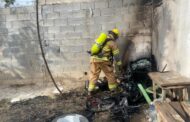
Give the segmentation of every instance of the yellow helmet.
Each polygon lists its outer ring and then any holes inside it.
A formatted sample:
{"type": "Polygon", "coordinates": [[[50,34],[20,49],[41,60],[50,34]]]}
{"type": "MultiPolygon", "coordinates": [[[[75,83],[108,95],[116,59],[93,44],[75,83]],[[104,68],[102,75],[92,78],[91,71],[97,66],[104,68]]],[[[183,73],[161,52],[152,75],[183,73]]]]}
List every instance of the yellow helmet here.
{"type": "Polygon", "coordinates": [[[116,28],[115,28],[111,31],[114,33],[115,33],[118,37],[120,33],[118,29],[116,28]]]}

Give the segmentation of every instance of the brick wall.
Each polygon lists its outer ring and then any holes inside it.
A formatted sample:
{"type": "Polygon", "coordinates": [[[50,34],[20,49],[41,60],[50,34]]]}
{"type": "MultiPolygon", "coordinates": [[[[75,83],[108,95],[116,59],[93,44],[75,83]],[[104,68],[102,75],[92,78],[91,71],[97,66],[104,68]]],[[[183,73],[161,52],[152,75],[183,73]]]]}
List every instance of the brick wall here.
{"type": "MultiPolygon", "coordinates": [[[[88,71],[89,67],[89,56],[86,52],[90,47],[96,37],[103,31],[107,31],[115,27],[120,28],[122,35],[120,40],[126,40],[126,34],[130,34],[137,33],[137,30],[148,30],[150,25],[144,24],[143,20],[138,18],[142,11],[139,0],[93,0],[89,1],[79,0],[75,0],[75,2],[63,2],[63,0],[46,0],[41,2],[39,14],[40,16],[40,22],[43,45],[49,66],[55,77],[62,77],[67,76],[74,77],[78,77],[82,76],[83,72],[88,71]]],[[[9,79],[30,79],[38,77],[45,77],[46,71],[45,71],[39,48],[39,44],[37,38],[35,9],[32,5],[31,7],[24,7],[0,9],[0,75],[0,79],[4,80],[9,79]]],[[[138,42],[144,40],[141,38],[138,42]]]]}

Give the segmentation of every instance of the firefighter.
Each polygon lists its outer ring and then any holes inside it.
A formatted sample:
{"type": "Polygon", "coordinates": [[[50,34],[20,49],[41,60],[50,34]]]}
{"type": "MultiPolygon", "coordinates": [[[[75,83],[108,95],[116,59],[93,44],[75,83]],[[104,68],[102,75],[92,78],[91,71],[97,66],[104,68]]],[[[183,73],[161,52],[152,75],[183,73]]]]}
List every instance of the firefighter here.
{"type": "MultiPolygon", "coordinates": [[[[116,76],[114,72],[113,61],[112,59],[114,59],[115,65],[119,70],[117,70],[118,72],[116,73],[117,75],[121,68],[121,63],[118,46],[116,42],[119,36],[119,31],[118,29],[114,29],[110,31],[108,31],[108,35],[102,34],[102,37],[99,38],[105,38],[105,41],[103,45],[101,45],[96,42],[95,45],[96,46],[102,49],[96,54],[93,54],[91,53],[90,64],[90,70],[89,81],[89,85],[88,89],[89,95],[94,91],[95,91],[96,83],[99,78],[100,72],[103,71],[108,81],[108,86],[110,91],[112,91],[116,90],[118,85],[117,83],[116,76]]],[[[93,49],[93,48],[91,48],[91,52],[94,50],[93,49]]]]}

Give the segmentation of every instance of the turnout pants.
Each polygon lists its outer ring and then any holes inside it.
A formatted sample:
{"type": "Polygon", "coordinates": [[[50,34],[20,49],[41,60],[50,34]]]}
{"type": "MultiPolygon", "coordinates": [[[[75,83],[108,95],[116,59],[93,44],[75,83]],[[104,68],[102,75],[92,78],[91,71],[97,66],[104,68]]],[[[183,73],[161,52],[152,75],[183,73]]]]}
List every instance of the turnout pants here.
{"type": "Polygon", "coordinates": [[[90,80],[88,91],[90,91],[90,92],[94,90],[95,90],[96,84],[97,81],[101,72],[102,71],[103,71],[108,81],[108,85],[110,90],[115,90],[117,87],[117,83],[116,78],[114,72],[114,68],[111,62],[109,61],[103,61],[101,62],[91,62],[90,65],[90,71],[89,82],[90,80]]]}

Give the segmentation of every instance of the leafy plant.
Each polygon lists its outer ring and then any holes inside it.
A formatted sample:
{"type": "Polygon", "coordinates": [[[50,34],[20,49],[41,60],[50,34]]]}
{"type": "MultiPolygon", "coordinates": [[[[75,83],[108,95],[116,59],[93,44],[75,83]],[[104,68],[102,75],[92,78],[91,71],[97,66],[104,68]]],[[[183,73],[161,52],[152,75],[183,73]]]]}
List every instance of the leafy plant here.
{"type": "Polygon", "coordinates": [[[6,2],[5,7],[9,7],[9,6],[14,4],[15,0],[4,0],[5,4],[6,2]]]}

